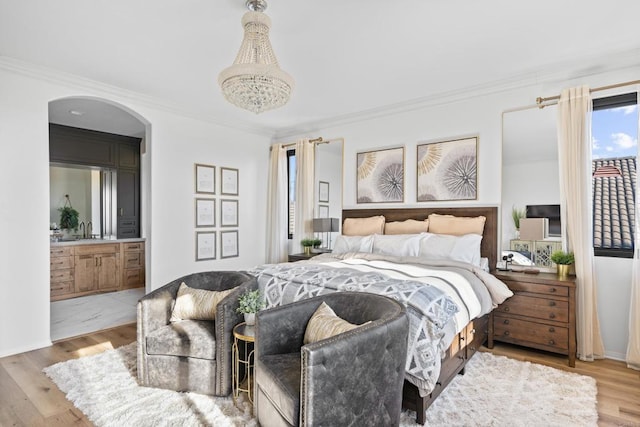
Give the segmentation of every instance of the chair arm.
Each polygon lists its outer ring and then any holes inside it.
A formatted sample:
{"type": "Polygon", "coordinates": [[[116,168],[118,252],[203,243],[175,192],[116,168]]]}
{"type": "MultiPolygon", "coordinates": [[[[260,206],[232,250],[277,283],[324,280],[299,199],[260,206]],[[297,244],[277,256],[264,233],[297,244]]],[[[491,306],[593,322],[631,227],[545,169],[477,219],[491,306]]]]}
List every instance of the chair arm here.
{"type": "Polygon", "coordinates": [[[322,301],[304,300],[298,302],[261,311],[256,315],[256,354],[258,357],[262,355],[282,354],[298,352],[303,344],[303,340],[307,324],[309,320],[322,301]]]}
{"type": "Polygon", "coordinates": [[[302,362],[300,425],[364,425],[375,418],[378,425],[398,425],[399,421],[406,359],[408,330],[408,319],[404,311],[399,315],[387,321],[380,320],[363,327],[332,338],[303,346],[301,356],[302,362]],[[317,396],[336,396],[336,399],[322,399],[317,396]]]}

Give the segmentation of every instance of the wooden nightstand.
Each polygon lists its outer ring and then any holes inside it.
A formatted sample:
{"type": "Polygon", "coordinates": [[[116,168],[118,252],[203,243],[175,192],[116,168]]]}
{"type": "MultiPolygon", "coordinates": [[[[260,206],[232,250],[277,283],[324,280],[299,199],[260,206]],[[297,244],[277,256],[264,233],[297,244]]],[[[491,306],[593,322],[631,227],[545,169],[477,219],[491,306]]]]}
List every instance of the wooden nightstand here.
{"type": "Polygon", "coordinates": [[[492,313],[492,332],[490,332],[488,346],[492,349],[494,340],[515,344],[561,354],[567,355],[570,368],[575,366],[576,349],[575,300],[575,276],[563,279],[552,273],[540,273],[535,275],[518,272],[504,272],[498,271],[493,274],[505,283],[514,292],[514,296],[508,299],[496,308],[492,313]]]}
{"type": "Polygon", "coordinates": [[[299,261],[304,260],[308,260],[314,256],[319,255],[316,253],[312,253],[308,255],[307,255],[303,253],[299,253],[297,254],[292,254],[288,255],[288,261],[291,262],[299,261]]]}

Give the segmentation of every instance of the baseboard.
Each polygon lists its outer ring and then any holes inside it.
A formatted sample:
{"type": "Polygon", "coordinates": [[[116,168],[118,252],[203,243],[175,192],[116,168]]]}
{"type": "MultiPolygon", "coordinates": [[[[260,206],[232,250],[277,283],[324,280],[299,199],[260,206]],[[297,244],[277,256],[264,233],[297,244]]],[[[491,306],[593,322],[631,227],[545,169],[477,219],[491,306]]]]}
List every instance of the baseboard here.
{"type": "Polygon", "coordinates": [[[1,358],[18,354],[43,348],[48,347],[52,345],[52,341],[45,341],[35,344],[31,344],[27,346],[17,347],[0,352],[0,358],[1,358]]]}
{"type": "Polygon", "coordinates": [[[626,361],[626,354],[615,352],[607,351],[606,350],[604,354],[605,358],[619,361],[626,361]]]}

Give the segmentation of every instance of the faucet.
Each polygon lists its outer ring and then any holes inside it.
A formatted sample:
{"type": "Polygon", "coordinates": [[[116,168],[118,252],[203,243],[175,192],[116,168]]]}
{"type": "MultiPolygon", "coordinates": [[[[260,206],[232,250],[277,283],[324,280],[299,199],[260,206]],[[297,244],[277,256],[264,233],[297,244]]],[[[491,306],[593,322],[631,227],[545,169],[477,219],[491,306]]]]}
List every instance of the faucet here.
{"type": "Polygon", "coordinates": [[[86,226],[86,232],[87,238],[93,238],[92,229],[92,223],[93,222],[89,221],[86,226]]]}
{"type": "Polygon", "coordinates": [[[84,221],[82,221],[79,226],[79,227],[77,228],[82,229],[82,238],[86,238],[86,230],[84,221]]]}

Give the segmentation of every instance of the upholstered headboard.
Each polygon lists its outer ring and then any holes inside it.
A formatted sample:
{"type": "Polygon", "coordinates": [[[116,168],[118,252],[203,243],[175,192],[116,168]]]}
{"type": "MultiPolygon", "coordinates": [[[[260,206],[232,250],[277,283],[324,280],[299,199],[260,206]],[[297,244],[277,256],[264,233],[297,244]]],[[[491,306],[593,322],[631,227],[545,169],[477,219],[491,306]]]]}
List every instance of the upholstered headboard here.
{"type": "Polygon", "coordinates": [[[436,207],[424,208],[397,208],[365,209],[346,209],[342,211],[342,222],[347,218],[364,218],[379,215],[383,215],[387,222],[396,221],[402,221],[409,219],[424,220],[432,213],[444,215],[452,215],[460,217],[468,217],[485,216],[486,220],[481,247],[481,256],[489,259],[489,265],[491,270],[495,269],[498,253],[498,244],[497,240],[498,228],[498,208],[494,206],[474,206],[470,207],[463,207],[441,208],[436,207]]]}

